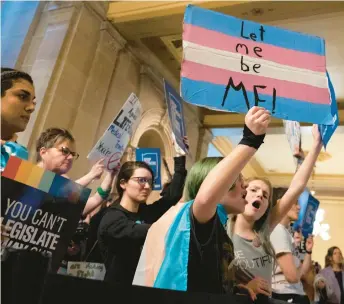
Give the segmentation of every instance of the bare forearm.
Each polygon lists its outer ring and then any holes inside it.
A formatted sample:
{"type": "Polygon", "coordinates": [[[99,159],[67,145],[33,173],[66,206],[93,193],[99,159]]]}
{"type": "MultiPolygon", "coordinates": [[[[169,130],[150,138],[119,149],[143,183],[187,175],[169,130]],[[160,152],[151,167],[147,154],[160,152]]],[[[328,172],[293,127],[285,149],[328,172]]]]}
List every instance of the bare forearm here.
{"type": "Polygon", "coordinates": [[[203,182],[194,202],[194,209],[195,217],[197,212],[195,209],[204,209],[205,212],[199,212],[207,215],[203,218],[198,218],[199,221],[207,221],[214,215],[217,205],[225,193],[229,191],[230,188],[234,183],[242,170],[256,152],[256,149],[245,145],[238,145],[235,149],[216,166],[207,176],[203,182]]]}
{"type": "Polygon", "coordinates": [[[75,181],[77,183],[84,187],[86,187],[91,183],[93,178],[88,174],[86,174],[86,175],[75,181]]]}
{"type": "Polygon", "coordinates": [[[305,257],[302,264],[300,268],[300,278],[304,277],[307,274],[311,267],[312,263],[312,258],[311,254],[306,253],[305,257]]]}
{"type": "Polygon", "coordinates": [[[96,192],[93,196],[89,197],[89,198],[86,203],[85,207],[83,211],[83,216],[85,216],[87,215],[102,204],[104,201],[104,199],[96,192]]]}
{"type": "Polygon", "coordinates": [[[300,167],[299,168],[291,182],[289,189],[294,192],[296,192],[298,197],[302,192],[306,186],[309,179],[311,175],[318,156],[321,150],[322,146],[318,144],[314,144],[312,148],[300,167]]]}
{"type": "MultiPolygon", "coordinates": [[[[85,206],[83,213],[84,216],[95,210],[97,208],[104,202],[104,199],[100,196],[98,192],[96,192],[93,196],[89,198],[85,206]]],[[[114,177],[114,173],[112,173],[108,172],[105,177],[100,186],[102,190],[106,192],[111,190],[114,177]]]]}
{"type": "Polygon", "coordinates": [[[321,150],[322,146],[321,144],[314,144],[313,147],[296,173],[295,174],[289,187],[287,191],[278,204],[274,207],[270,222],[270,226],[271,232],[287,213],[298,198],[304,190],[312,173],[315,163],[319,154],[321,150]]]}

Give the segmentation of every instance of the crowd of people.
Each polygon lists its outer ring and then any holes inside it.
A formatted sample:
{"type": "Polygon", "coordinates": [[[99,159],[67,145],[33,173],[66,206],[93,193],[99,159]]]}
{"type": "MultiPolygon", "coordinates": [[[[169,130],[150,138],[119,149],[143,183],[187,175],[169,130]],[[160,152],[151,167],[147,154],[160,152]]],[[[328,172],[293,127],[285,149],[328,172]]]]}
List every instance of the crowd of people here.
{"type": "MultiPolygon", "coordinates": [[[[303,237],[300,232],[291,230],[291,223],[297,220],[299,212],[298,198],[305,189],[322,146],[321,137],[317,126],[313,125],[313,146],[296,172],[288,188],[273,196],[273,185],[264,177],[254,177],[244,181],[241,172],[263,143],[271,118],[270,111],[255,105],[246,113],[242,140],[227,157],[205,158],[195,163],[187,173],[185,154],[179,150],[174,159],[174,173],[170,181],[164,185],[160,199],[152,204],[146,204],[154,185],[154,173],[146,163],[137,161],[125,161],[121,167],[109,172],[105,170],[104,158],[95,163],[87,174],[74,182],[86,187],[94,180],[104,177],[94,194],[90,196],[81,214],[78,228],[70,243],[58,273],[65,273],[68,261],[84,261],[104,264],[106,269],[105,281],[123,285],[137,285],[193,292],[223,293],[240,294],[249,298],[255,303],[317,303],[344,304],[344,272],[342,251],[337,247],[332,247],[328,250],[324,270],[312,260],[313,236],[308,236],[305,241],[305,253],[301,256],[298,249],[303,237]],[[115,197],[109,195],[114,191],[115,197]]],[[[7,68],[1,68],[1,171],[3,171],[10,156],[14,155],[23,159],[28,159],[28,150],[17,142],[17,133],[24,131],[35,108],[35,91],[33,79],[27,73],[7,68]]],[[[45,130],[38,138],[36,144],[36,161],[38,166],[69,179],[68,173],[79,156],[73,135],[67,130],[56,127],[45,130]]],[[[1,226],[2,240],[8,236],[6,228],[1,226]]],[[[187,137],[184,143],[188,146],[187,137]]]]}

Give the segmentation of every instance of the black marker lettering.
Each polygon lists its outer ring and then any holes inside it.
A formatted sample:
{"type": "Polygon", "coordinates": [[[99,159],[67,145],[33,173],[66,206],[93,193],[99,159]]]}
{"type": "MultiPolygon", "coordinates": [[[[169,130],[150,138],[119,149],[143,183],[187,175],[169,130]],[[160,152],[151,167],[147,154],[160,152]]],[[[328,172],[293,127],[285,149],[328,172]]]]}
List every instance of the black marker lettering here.
{"type": "Polygon", "coordinates": [[[254,49],[253,49],[255,54],[257,54],[255,55],[261,58],[263,56],[257,53],[260,52],[258,53],[262,52],[262,48],[260,47],[256,47],[258,46],[254,47],[254,49]]]}
{"type": "Polygon", "coordinates": [[[273,88],[273,92],[272,107],[272,114],[276,113],[275,112],[276,102],[276,90],[277,89],[273,88]]]}
{"type": "Polygon", "coordinates": [[[238,47],[243,48],[241,47],[245,47],[245,54],[248,55],[248,48],[245,44],[241,44],[239,42],[236,46],[236,52],[238,52],[238,47]]]}
{"type": "Polygon", "coordinates": [[[232,88],[236,91],[242,90],[242,91],[246,104],[248,111],[250,108],[250,107],[247,94],[245,87],[241,81],[236,87],[234,84],[232,77],[230,77],[226,88],[222,103],[222,106],[223,108],[230,88],[232,88]]]}
{"type": "Polygon", "coordinates": [[[260,29],[258,30],[261,32],[261,36],[260,34],[261,37],[260,37],[262,42],[264,41],[264,33],[265,31],[263,26],[261,25],[260,29]]]}
{"type": "Polygon", "coordinates": [[[254,64],[253,67],[253,69],[255,73],[259,73],[260,72],[255,69],[258,69],[262,66],[259,64],[254,64]]]}
{"type": "Polygon", "coordinates": [[[241,70],[245,72],[248,72],[250,69],[248,65],[243,62],[243,56],[241,56],[241,70]]]}
{"type": "Polygon", "coordinates": [[[244,21],[242,21],[241,26],[241,37],[246,38],[244,39],[249,39],[249,37],[244,36],[243,31],[244,33],[244,21]]]}
{"type": "Polygon", "coordinates": [[[259,99],[258,92],[257,93],[257,88],[265,89],[266,87],[267,86],[255,85],[253,87],[255,99],[255,106],[258,106],[258,103],[261,102],[265,102],[265,100],[263,100],[259,99]]]}
{"type": "Polygon", "coordinates": [[[250,36],[250,37],[253,41],[257,41],[256,40],[257,37],[255,33],[251,33],[250,36]]]}

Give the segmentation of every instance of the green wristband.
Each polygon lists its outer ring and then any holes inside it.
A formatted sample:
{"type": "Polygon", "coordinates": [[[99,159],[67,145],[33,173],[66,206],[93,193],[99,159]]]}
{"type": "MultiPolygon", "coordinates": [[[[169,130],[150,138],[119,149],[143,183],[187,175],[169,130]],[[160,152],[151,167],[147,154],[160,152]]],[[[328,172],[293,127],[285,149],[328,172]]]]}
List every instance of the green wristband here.
{"type": "Polygon", "coordinates": [[[104,191],[101,187],[98,187],[97,190],[98,194],[100,195],[102,199],[106,200],[107,199],[109,195],[111,190],[104,191]]]}

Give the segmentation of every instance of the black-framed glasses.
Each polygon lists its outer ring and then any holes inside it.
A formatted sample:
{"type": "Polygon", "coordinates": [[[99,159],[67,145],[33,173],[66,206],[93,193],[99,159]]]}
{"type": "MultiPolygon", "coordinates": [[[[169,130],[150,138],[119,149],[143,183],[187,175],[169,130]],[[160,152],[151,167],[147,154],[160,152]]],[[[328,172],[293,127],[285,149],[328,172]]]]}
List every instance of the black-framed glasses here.
{"type": "Polygon", "coordinates": [[[136,180],[140,186],[145,186],[147,182],[148,184],[153,190],[154,183],[152,179],[144,177],[131,177],[130,179],[136,180]]]}
{"type": "Polygon", "coordinates": [[[79,154],[76,152],[71,151],[69,148],[65,147],[61,147],[57,150],[61,151],[64,156],[69,157],[67,156],[72,155],[75,160],[77,160],[79,158],[79,154]]]}

